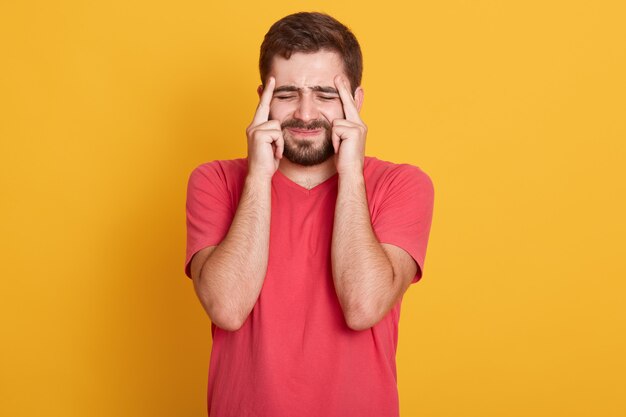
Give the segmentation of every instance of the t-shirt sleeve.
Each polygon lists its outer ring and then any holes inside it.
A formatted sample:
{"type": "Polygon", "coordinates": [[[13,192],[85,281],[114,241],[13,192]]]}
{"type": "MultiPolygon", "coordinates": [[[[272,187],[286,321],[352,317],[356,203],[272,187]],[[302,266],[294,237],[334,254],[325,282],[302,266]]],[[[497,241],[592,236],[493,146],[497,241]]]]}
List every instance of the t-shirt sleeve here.
{"type": "Polygon", "coordinates": [[[186,217],[187,235],[185,269],[185,274],[191,278],[190,265],[193,255],[203,248],[219,244],[227,234],[234,214],[224,172],[218,162],[212,162],[198,167],[191,173],[188,183],[186,205],[186,217]]]}
{"type": "Polygon", "coordinates": [[[418,265],[418,271],[412,282],[417,282],[422,276],[432,217],[434,197],[434,190],[432,182],[428,175],[416,167],[409,165],[400,165],[389,175],[382,200],[374,218],[372,225],[379,242],[391,244],[401,248],[411,255],[418,265]]]}

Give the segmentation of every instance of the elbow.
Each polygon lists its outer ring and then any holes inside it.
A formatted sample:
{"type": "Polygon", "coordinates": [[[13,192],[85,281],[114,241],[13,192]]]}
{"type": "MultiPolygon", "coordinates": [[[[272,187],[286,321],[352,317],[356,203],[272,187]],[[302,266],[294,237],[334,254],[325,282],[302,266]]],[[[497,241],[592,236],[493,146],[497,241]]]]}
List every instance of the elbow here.
{"type": "Polygon", "coordinates": [[[344,309],[344,316],[347,326],[352,330],[357,331],[361,331],[369,329],[376,325],[383,317],[375,311],[377,310],[373,308],[355,307],[357,308],[348,308],[344,309]]]}
{"type": "Polygon", "coordinates": [[[355,331],[363,331],[372,328],[376,323],[373,322],[368,320],[360,320],[346,319],[347,326],[352,330],[355,331]]]}
{"type": "Polygon", "coordinates": [[[346,325],[351,329],[355,331],[361,331],[369,329],[378,324],[386,315],[390,309],[387,305],[389,297],[385,296],[376,295],[369,293],[355,294],[355,290],[351,292],[342,293],[343,296],[338,296],[343,313],[346,325]]]}
{"type": "Polygon", "coordinates": [[[214,319],[213,317],[210,317],[212,322],[218,327],[225,331],[234,332],[238,330],[242,327],[246,320],[242,320],[235,318],[230,317],[224,318],[214,319]]]}
{"type": "Polygon", "coordinates": [[[222,308],[205,308],[210,319],[212,323],[221,329],[227,331],[233,332],[239,330],[243,325],[247,319],[247,315],[245,316],[242,314],[222,308]]]}
{"type": "Polygon", "coordinates": [[[213,324],[223,330],[232,332],[240,329],[247,319],[249,312],[245,312],[242,308],[238,308],[233,302],[220,301],[215,295],[210,293],[200,284],[200,279],[195,279],[194,283],[196,294],[204,310],[213,324]]]}
{"type": "Polygon", "coordinates": [[[245,314],[232,306],[224,305],[223,303],[219,303],[201,296],[199,298],[204,309],[213,324],[223,330],[233,332],[239,330],[246,321],[248,314],[245,314]]]}

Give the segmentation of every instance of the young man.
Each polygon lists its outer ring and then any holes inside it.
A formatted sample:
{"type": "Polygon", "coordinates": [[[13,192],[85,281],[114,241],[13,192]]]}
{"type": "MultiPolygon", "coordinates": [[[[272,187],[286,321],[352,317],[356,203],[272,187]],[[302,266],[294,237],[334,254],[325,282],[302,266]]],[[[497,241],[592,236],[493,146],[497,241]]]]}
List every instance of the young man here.
{"type": "Polygon", "coordinates": [[[213,345],[209,369],[208,406],[210,416],[338,416],[395,416],[399,414],[395,360],[401,298],[410,284],[420,279],[432,217],[433,189],[429,177],[415,166],[393,164],[364,156],[367,129],[359,115],[364,96],[361,86],[362,60],[358,41],[346,27],[326,14],[299,13],[283,18],[272,26],[261,47],[260,69],[263,85],[257,89],[261,100],[247,132],[248,158],[213,162],[197,167],[190,176],[187,200],[188,241],[185,271],[193,280],[196,293],[212,321],[213,345]]]}

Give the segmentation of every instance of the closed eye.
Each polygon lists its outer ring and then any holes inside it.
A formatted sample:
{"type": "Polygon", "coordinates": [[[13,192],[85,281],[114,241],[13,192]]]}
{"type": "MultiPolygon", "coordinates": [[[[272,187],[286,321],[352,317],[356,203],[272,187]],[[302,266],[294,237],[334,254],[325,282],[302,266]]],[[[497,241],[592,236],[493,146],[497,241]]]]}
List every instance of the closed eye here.
{"type": "Polygon", "coordinates": [[[337,96],[318,96],[318,98],[325,101],[329,101],[334,100],[340,98],[337,96]]]}
{"type": "Polygon", "coordinates": [[[276,99],[281,100],[287,100],[292,99],[296,97],[295,95],[278,95],[273,97],[276,99]]]}

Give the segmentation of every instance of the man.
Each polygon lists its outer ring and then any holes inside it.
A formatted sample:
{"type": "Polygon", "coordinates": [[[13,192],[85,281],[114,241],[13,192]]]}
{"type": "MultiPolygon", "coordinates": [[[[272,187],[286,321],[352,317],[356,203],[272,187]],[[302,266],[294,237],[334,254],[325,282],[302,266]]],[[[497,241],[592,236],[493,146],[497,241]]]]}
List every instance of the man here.
{"type": "Polygon", "coordinates": [[[416,167],[397,165],[364,156],[367,129],[359,115],[364,96],[361,86],[362,60],[359,44],[348,28],[326,14],[299,13],[283,18],[272,26],[261,45],[259,104],[248,130],[248,158],[213,162],[197,167],[190,176],[187,201],[188,234],[186,268],[201,302],[212,321],[213,342],[208,381],[208,407],[210,416],[395,416],[399,414],[395,361],[401,297],[410,284],[421,277],[432,213],[433,191],[429,177],[416,167]]]}

